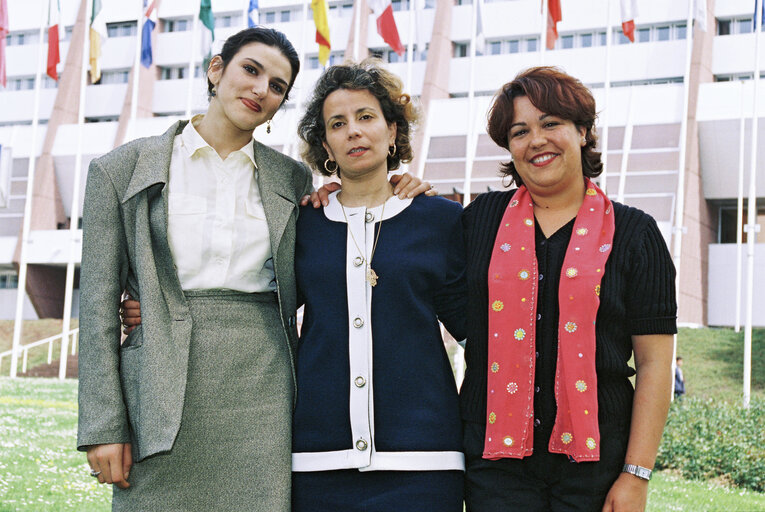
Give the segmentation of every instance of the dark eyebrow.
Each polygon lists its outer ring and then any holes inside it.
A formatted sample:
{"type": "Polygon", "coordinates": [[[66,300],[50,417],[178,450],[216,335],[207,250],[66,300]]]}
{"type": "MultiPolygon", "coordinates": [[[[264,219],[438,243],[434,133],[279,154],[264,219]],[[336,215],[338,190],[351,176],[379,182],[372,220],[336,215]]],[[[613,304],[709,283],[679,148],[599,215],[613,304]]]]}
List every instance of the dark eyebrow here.
{"type": "MultiPolygon", "coordinates": [[[[512,128],[516,126],[524,126],[527,124],[524,122],[517,122],[519,123],[514,123],[510,125],[510,128],[512,128]]],[[[545,118],[553,116],[552,114],[542,114],[539,118],[540,121],[544,120],[545,118]]]]}
{"type": "MultiPolygon", "coordinates": [[[[261,63],[256,60],[249,57],[245,57],[245,60],[249,61],[258,68],[262,71],[266,68],[261,64],[261,63]]],[[[288,86],[288,82],[281,78],[274,75],[273,79],[278,82],[284,85],[285,87],[288,86]]]]}

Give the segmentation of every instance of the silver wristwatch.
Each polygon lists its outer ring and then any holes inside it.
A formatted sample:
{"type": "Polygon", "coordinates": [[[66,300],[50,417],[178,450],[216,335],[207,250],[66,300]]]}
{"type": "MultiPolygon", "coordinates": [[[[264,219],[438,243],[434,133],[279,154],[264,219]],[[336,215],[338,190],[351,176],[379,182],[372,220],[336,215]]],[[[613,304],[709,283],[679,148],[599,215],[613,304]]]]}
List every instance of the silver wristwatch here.
{"type": "Polygon", "coordinates": [[[624,464],[622,471],[633,475],[639,478],[647,481],[651,479],[652,470],[644,467],[632,464],[624,464]]]}

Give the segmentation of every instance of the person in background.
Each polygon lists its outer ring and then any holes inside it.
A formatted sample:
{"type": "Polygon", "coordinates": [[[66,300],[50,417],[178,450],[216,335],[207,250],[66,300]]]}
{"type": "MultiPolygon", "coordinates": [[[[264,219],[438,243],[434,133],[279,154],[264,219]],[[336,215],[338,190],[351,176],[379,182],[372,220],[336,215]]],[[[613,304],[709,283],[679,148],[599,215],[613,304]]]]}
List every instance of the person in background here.
{"type": "Polygon", "coordinates": [[[293,512],[462,512],[464,456],[457,390],[438,323],[439,319],[458,340],[464,338],[465,310],[464,261],[460,205],[442,198],[421,196],[403,201],[394,195],[387,174],[412,158],[409,132],[417,114],[399,79],[372,60],[329,67],[319,79],[298,131],[306,146],[303,155],[308,164],[325,175],[339,175],[343,190],[330,195],[329,204],[321,210],[303,208],[298,219],[295,263],[299,295],[305,302],[305,314],[297,352],[297,397],[293,426],[293,512]]]}
{"type": "Polygon", "coordinates": [[[297,345],[294,244],[299,202],[313,189],[310,173],[305,166],[253,139],[254,128],[270,121],[288,97],[299,69],[298,54],[282,32],[257,26],[232,35],[208,65],[207,83],[210,102],[206,113],[174,124],[164,135],[134,140],[91,162],[84,202],[80,324],[78,449],[86,451],[91,473],[101,483],[114,483],[113,510],[240,510],[274,512],[290,510],[291,419],[295,389],[293,356],[297,345]],[[121,344],[119,308],[123,290],[141,302],[138,324],[121,344]]]}
{"type": "Polygon", "coordinates": [[[676,362],[674,378],[674,395],[676,399],[680,398],[686,393],[685,384],[685,380],[684,375],[682,370],[683,362],[683,358],[679,356],[676,357],[676,362]]]}
{"type": "Polygon", "coordinates": [[[496,144],[510,151],[511,159],[502,169],[518,188],[479,195],[463,212],[467,256],[468,302],[467,370],[460,394],[465,433],[467,512],[524,511],[639,511],[645,509],[648,483],[668,411],[671,381],[672,334],[676,332],[675,270],[656,221],[642,211],[612,201],[591,181],[603,170],[595,130],[595,102],[590,91],[576,79],[553,67],[537,67],[524,71],[500,89],[489,112],[488,132],[496,144]],[[637,373],[634,391],[628,377],[637,373]],[[627,364],[634,354],[635,371],[627,364]]]}

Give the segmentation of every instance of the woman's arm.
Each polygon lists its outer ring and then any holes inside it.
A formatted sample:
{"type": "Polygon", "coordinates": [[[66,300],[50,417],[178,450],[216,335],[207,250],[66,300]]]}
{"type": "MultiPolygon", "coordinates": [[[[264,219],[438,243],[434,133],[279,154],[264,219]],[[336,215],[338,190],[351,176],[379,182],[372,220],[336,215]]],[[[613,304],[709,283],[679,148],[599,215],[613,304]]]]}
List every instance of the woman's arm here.
{"type": "MultiPolygon", "coordinates": [[[[641,466],[649,469],[653,468],[669,407],[672,387],[671,365],[673,350],[673,335],[636,335],[632,337],[636,369],[636,380],[629,439],[625,459],[625,463],[641,466]]],[[[648,481],[628,473],[622,473],[612,486],[606,498],[602,512],[644,511],[647,500],[648,481]]]]}
{"type": "Polygon", "coordinates": [[[93,470],[102,472],[98,475],[99,481],[126,487],[124,468],[131,461],[123,456],[130,451],[128,422],[121,389],[119,373],[120,328],[119,301],[126,284],[128,271],[127,248],[118,195],[109,177],[97,160],[90,164],[83,210],[83,243],[81,273],[79,380],[79,398],[78,449],[88,451],[88,460],[93,470]]]}

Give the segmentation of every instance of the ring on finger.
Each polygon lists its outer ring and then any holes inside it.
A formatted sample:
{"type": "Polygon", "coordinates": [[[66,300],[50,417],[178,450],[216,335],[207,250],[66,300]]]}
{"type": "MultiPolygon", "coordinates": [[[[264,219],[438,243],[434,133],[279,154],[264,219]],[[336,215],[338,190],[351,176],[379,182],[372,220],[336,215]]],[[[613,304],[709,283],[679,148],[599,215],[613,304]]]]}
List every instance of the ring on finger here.
{"type": "Polygon", "coordinates": [[[92,469],[90,471],[90,476],[94,477],[98,477],[101,473],[101,471],[97,471],[92,469]]]}

